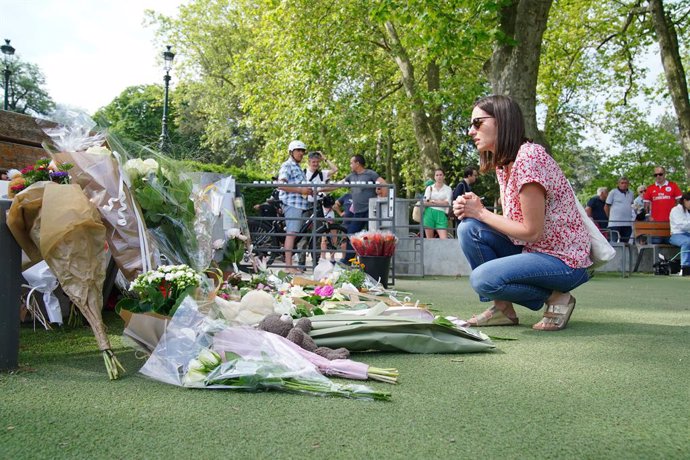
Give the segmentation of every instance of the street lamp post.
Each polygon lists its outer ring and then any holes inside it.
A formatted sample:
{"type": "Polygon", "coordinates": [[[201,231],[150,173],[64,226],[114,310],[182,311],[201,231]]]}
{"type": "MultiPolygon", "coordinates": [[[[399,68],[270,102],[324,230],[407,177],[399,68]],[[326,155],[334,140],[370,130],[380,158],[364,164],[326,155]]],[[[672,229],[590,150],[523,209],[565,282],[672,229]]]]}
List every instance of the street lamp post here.
{"type": "Polygon", "coordinates": [[[5,38],[5,44],[1,46],[0,45],[0,49],[4,56],[4,102],[3,109],[7,112],[9,105],[9,82],[11,73],[10,66],[10,61],[15,52],[15,48],[10,45],[10,40],[5,38]]]}
{"type": "Polygon", "coordinates": [[[162,122],[162,130],[159,144],[159,148],[162,153],[169,153],[169,140],[167,123],[168,113],[168,103],[169,83],[171,78],[169,74],[175,54],[171,50],[171,46],[167,44],[167,50],[163,52],[165,76],[164,77],[164,102],[162,122]]]}

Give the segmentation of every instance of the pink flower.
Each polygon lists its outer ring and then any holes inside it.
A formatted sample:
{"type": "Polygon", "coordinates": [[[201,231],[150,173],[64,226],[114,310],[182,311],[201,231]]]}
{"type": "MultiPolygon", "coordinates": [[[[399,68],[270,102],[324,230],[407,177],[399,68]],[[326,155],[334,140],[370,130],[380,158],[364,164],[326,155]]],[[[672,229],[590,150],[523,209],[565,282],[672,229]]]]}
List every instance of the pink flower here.
{"type": "Polygon", "coordinates": [[[325,286],[319,286],[315,288],[314,293],[322,297],[330,297],[333,295],[334,289],[332,286],[328,285],[323,285],[325,286]]]}

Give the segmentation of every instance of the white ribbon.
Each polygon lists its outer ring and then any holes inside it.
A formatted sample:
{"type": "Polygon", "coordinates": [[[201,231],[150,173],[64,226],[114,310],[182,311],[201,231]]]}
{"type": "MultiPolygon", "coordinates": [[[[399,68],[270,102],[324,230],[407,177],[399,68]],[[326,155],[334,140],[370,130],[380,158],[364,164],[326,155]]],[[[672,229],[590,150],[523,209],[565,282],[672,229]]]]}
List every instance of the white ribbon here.
{"type": "MultiPolygon", "coordinates": [[[[31,302],[33,293],[39,288],[36,287],[31,288],[26,297],[26,309],[32,314],[33,320],[33,328],[35,332],[37,319],[43,326],[47,330],[52,329],[38,306],[35,302],[32,306],[31,302]]],[[[44,293],[44,303],[46,296],[49,293],[44,293]]],[[[21,286],[28,288],[31,286],[26,285],[21,286]]]]}
{"type": "MultiPolygon", "coordinates": [[[[117,199],[110,198],[108,204],[103,208],[109,211],[113,205],[112,201],[120,201],[121,205],[118,211],[118,224],[123,226],[127,224],[125,217],[125,213],[128,208],[126,204],[126,195],[124,189],[125,183],[129,188],[130,184],[124,180],[128,177],[122,167],[122,162],[120,154],[115,151],[111,152],[116,159],[118,165],[119,175],[119,190],[117,199]],[[106,208],[110,205],[110,209],[106,208]]],[[[146,229],[143,217],[140,212],[139,208],[135,205],[133,209],[137,225],[140,251],[142,268],[142,272],[145,273],[152,270],[149,244],[146,235],[146,229]]]]}

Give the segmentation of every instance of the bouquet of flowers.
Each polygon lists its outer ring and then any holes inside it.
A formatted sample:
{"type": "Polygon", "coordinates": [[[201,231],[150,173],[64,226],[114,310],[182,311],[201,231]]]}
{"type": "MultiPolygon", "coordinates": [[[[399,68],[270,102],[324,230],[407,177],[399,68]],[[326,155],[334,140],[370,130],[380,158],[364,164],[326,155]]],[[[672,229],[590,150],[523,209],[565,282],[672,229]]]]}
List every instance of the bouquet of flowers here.
{"type": "Polygon", "coordinates": [[[148,159],[134,158],[127,161],[123,167],[131,182],[130,188],[143,214],[149,233],[157,244],[162,261],[168,264],[186,264],[198,271],[204,271],[212,261],[214,248],[212,236],[213,228],[220,215],[224,195],[234,186],[234,179],[227,177],[207,186],[203,186],[191,178],[191,174],[180,169],[180,164],[166,157],[147,150],[148,159]]]}
{"type": "Polygon", "coordinates": [[[221,239],[214,242],[214,249],[223,249],[222,259],[219,265],[222,270],[226,271],[237,270],[237,265],[241,262],[244,257],[246,249],[247,236],[241,234],[240,228],[231,228],[226,233],[227,239],[224,243],[221,239]]]}
{"type": "Polygon", "coordinates": [[[187,265],[170,265],[161,266],[154,270],[139,275],[131,284],[129,290],[136,294],[138,298],[124,298],[117,303],[117,310],[124,309],[134,313],[154,312],[166,316],[172,316],[186,296],[192,294],[202,281],[201,276],[187,265]]]}
{"type": "Polygon", "coordinates": [[[102,292],[107,263],[105,250],[106,230],[96,209],[77,184],[58,184],[41,180],[15,197],[8,215],[7,224],[18,243],[30,259],[35,262],[43,258],[59,281],[62,288],[90,324],[103,355],[108,374],[111,379],[118,378],[122,367],[113,353],[102,319],[103,296],[102,292]]]}
{"type": "Polygon", "coordinates": [[[389,257],[393,256],[398,239],[394,234],[389,231],[362,231],[351,236],[351,243],[358,256],[366,256],[389,257]]]}
{"type": "MultiPolygon", "coordinates": [[[[219,321],[212,320],[199,312],[197,304],[191,297],[187,297],[173,317],[158,345],[140,371],[144,375],[156,380],[178,386],[201,388],[231,389],[247,391],[277,390],[323,396],[333,396],[369,400],[390,400],[390,393],[375,390],[362,385],[344,385],[333,382],[319,372],[319,368],[299,351],[297,346],[278,335],[246,327],[229,327],[219,321]]],[[[367,366],[359,363],[361,376],[338,374],[348,378],[367,378],[367,366]]],[[[394,382],[398,372],[388,372],[391,377],[385,381],[394,382]]]]}
{"type": "Polygon", "coordinates": [[[363,270],[365,266],[355,258],[349,260],[351,264],[350,268],[339,270],[335,272],[336,277],[334,285],[339,288],[344,284],[350,284],[359,289],[363,288],[367,275],[363,270]]]}
{"type": "Polygon", "coordinates": [[[176,170],[172,163],[164,160],[151,158],[145,159],[135,158],[127,161],[122,167],[128,175],[131,182],[130,188],[137,202],[142,210],[146,226],[156,242],[161,253],[168,263],[197,265],[192,263],[192,255],[197,249],[197,240],[194,228],[195,211],[193,202],[190,198],[192,191],[192,186],[191,182],[182,178],[180,172],[176,170]]]}
{"type": "Polygon", "coordinates": [[[14,184],[10,186],[9,191],[12,197],[25,189],[34,183],[41,181],[50,181],[62,184],[69,184],[70,180],[68,171],[74,166],[69,163],[58,164],[52,161],[48,158],[43,158],[38,160],[34,165],[27,166],[21,170],[20,176],[14,179],[14,184]]]}
{"type": "MultiPolygon", "coordinates": [[[[140,273],[152,268],[152,258],[143,218],[139,210],[135,205],[126,182],[127,177],[121,169],[122,147],[115,137],[110,137],[107,142],[114,150],[105,147],[105,135],[101,132],[94,133],[95,123],[86,114],[68,111],[60,114],[64,124],[43,129],[53,142],[52,156],[56,164],[62,164],[63,170],[66,164],[73,165],[70,172],[72,182],[79,185],[86,196],[99,212],[106,229],[106,237],[109,249],[119,269],[127,280],[131,281],[140,273]]],[[[46,149],[51,146],[45,145],[46,149]]]]}

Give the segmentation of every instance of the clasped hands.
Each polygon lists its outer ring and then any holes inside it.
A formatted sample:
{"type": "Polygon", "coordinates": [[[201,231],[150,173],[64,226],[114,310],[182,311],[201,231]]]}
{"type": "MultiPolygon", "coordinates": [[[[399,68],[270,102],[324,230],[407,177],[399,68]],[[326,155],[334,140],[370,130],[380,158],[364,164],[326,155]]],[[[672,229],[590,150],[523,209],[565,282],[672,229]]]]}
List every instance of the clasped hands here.
{"type": "Polygon", "coordinates": [[[471,192],[457,197],[452,206],[454,215],[459,219],[470,218],[478,219],[481,212],[484,208],[480,198],[474,193],[471,192]]]}

